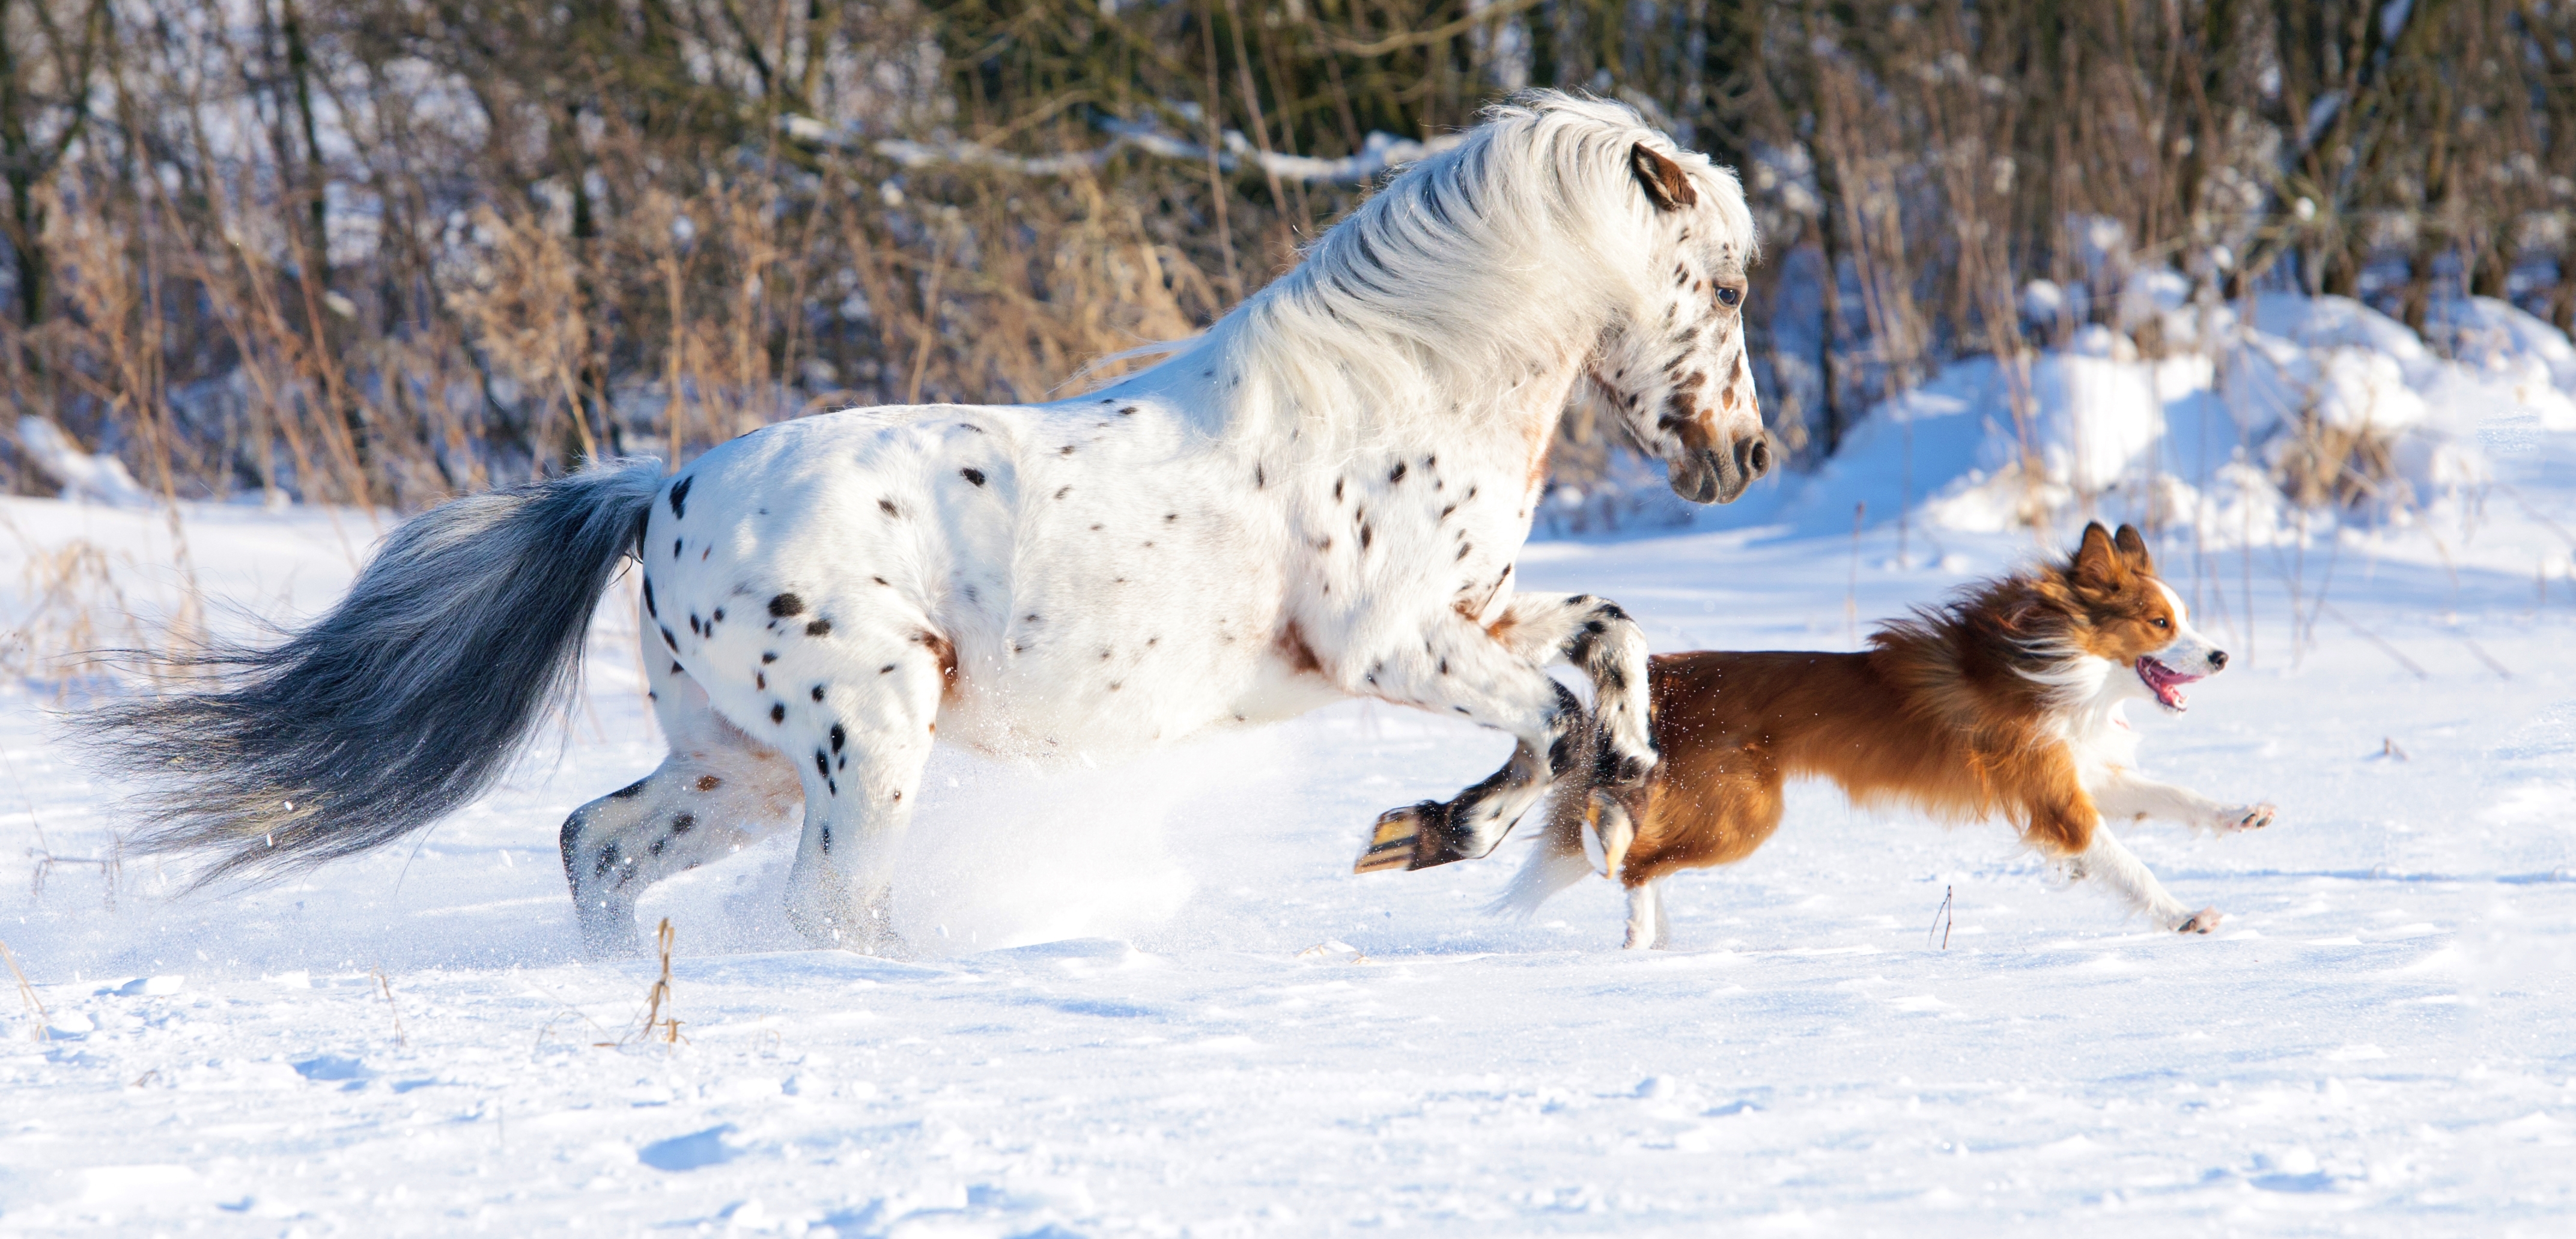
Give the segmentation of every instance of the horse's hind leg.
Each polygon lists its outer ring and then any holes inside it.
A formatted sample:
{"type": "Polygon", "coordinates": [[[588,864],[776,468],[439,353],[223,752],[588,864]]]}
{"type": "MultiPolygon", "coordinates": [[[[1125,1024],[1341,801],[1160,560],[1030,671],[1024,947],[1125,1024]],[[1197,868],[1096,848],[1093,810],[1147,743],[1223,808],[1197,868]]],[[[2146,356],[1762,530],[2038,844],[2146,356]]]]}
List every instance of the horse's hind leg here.
{"type": "Polygon", "coordinates": [[[781,755],[745,735],[712,711],[704,693],[675,664],[651,676],[656,712],[672,747],[662,764],[644,779],[580,807],[563,823],[560,846],[585,948],[595,956],[634,954],[642,948],[634,913],[636,901],[654,882],[731,853],[785,823],[796,807],[802,789],[781,755]]]}
{"type": "Polygon", "coordinates": [[[924,632],[873,641],[854,632],[846,639],[875,651],[858,674],[834,681],[818,677],[811,692],[785,709],[781,730],[795,741],[789,751],[805,789],[806,814],[786,900],[789,919],[814,945],[881,954],[897,953],[903,946],[891,925],[891,892],[897,852],[917,802],[920,779],[934,741],[937,711],[953,666],[947,642],[924,632]]]}

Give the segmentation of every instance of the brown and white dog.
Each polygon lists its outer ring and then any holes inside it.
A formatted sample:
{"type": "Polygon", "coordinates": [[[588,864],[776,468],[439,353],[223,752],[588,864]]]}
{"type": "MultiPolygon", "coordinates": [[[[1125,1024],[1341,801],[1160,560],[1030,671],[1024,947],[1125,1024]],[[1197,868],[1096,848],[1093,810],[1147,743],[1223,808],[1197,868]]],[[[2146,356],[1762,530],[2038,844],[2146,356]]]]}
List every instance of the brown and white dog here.
{"type": "Polygon", "coordinates": [[[1654,657],[1650,669],[1652,728],[1662,759],[1643,788],[1622,792],[1605,782],[1587,792],[1561,783],[1541,845],[1496,910],[1532,911],[1551,894],[1591,873],[1581,831],[1595,828],[1611,875],[1630,891],[1629,948],[1667,945],[1660,887],[1674,871],[1731,863],[1750,855],[1781,822],[1785,778],[1826,777],[1861,805],[1906,806],[1952,822],[2006,818],[2032,847],[2059,860],[2070,878],[2098,878],[2162,928],[2208,934],[2222,917],[2214,907],[2190,912],[2106,827],[2152,816],[2219,833],[2262,827],[2273,821],[2274,805],[2232,806],[2141,776],[2134,767],[2137,738],[2121,713],[2128,700],[2152,699],[2172,714],[2186,709],[2181,686],[2224,669],[2229,657],[2190,627],[2182,600],[2158,578],[2143,538],[2125,525],[2115,535],[2094,523],[2072,559],[1973,586],[1945,605],[1879,626],[1866,653],[1705,651],[1654,657]]]}

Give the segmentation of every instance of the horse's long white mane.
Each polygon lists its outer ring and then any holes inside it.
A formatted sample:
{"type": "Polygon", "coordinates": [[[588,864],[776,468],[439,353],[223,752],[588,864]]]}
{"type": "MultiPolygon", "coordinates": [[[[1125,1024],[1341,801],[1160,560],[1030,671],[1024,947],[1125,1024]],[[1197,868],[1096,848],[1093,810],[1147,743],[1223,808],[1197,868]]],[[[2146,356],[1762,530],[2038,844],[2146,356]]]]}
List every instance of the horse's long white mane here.
{"type": "Polygon", "coordinates": [[[1197,394],[1183,401],[1210,436],[1280,433],[1326,421],[1356,435],[1446,415],[1476,416],[1534,374],[1593,348],[1609,308],[1666,272],[1648,262],[1653,210],[1633,178],[1630,149],[1641,142],[1675,160],[1695,182],[1712,221],[1749,261],[1756,233],[1735,175],[1650,128],[1625,104],[1532,90],[1490,109],[1460,145],[1407,169],[1310,248],[1299,266],[1260,291],[1156,366],[1113,384],[1116,389],[1197,394]]]}

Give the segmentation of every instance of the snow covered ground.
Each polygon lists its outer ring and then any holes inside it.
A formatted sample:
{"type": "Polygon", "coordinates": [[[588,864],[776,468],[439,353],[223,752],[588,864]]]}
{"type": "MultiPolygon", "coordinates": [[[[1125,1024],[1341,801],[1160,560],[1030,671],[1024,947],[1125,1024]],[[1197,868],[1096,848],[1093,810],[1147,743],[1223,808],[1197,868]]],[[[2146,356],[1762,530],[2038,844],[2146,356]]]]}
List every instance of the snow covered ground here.
{"type": "MultiPolygon", "coordinates": [[[[637,1033],[654,964],[581,960],[553,844],[564,814],[658,760],[624,609],[604,608],[571,732],[499,793],[408,845],[250,895],[188,896],[149,861],[109,871],[113,787],[59,745],[48,685],[0,697],[0,932],[46,1012],[0,991],[0,1233],[400,1233],[699,1230],[851,1235],[1428,1234],[2568,1234],[2576,1210],[2576,581],[2576,428],[2514,404],[2451,403],[2491,480],[2391,522],[2241,546],[2178,525],[2161,546],[2167,574],[2239,660],[2180,719],[2140,718],[2153,771],[2223,797],[2277,801],[2278,826],[2220,842],[2150,826],[2127,837],[2181,899],[2229,913],[2216,937],[2150,934],[2095,891],[2061,888],[1998,827],[1946,831],[1801,791],[1780,837],[1748,862],[1676,881],[1674,951],[1622,954],[1617,893],[1587,883],[1523,924],[1482,914],[1521,856],[1364,879],[1347,872],[1376,811],[1465,785],[1500,762],[1508,743],[1435,717],[1360,704],[1124,766],[1041,775],[942,753],[909,850],[900,917],[920,956],[900,962],[801,950],[775,914],[788,855],[783,836],[663,888],[644,909],[675,924],[677,1045],[637,1033]]],[[[1689,531],[1529,549],[1524,587],[1603,592],[1637,613],[1658,648],[1850,648],[1855,628],[2031,554],[2032,535],[1849,517],[1854,495],[1889,494],[1885,452],[1783,484],[1689,531]]],[[[189,557],[208,593],[269,615],[325,606],[376,533],[363,516],[206,506],[188,515],[189,557]]],[[[17,499],[0,502],[0,601],[59,646],[75,609],[42,598],[81,541],[143,610],[176,582],[169,524],[152,513],[17,499]]],[[[1911,459],[1919,497],[1978,466],[1956,443],[1949,474],[1911,459]]]]}

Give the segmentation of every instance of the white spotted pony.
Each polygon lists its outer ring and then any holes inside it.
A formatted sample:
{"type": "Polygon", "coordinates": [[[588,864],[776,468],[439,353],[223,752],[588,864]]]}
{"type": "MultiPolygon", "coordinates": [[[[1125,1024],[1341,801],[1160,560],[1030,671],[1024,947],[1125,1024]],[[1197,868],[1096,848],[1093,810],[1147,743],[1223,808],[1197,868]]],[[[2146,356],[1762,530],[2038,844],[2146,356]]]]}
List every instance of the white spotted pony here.
{"type": "Polygon", "coordinates": [[[209,875],[274,871],[363,850],[432,821],[488,786],[575,673],[589,610],[626,556],[640,558],[642,623],[654,701],[672,752],[650,777],[575,811],[560,842],[586,942],[600,951],[634,946],[633,903],[652,882],[717,857],[804,806],[787,914],[815,944],[889,950],[893,862],[935,737],[1010,757],[1099,756],[1294,715],[1351,695],[1403,703],[1506,731],[1519,742],[1508,766],[1456,797],[1385,814],[1359,868],[1416,868],[1485,854],[1545,790],[1585,713],[1544,667],[1566,657],[1593,678],[1606,778],[1633,784],[1651,768],[1643,637],[1614,605],[1589,597],[1516,595],[1512,579],[1559,416],[1573,398],[1596,400],[1669,469],[1673,490],[1694,502],[1731,499],[1769,463],[1738,315],[1756,238],[1736,179],[1610,104],[1537,91],[1499,108],[1452,149],[1411,167],[1321,239],[1301,264],[1151,368],[1080,398],[1036,406],[879,408],[808,417],[740,437],[664,479],[656,462],[631,462],[443,505],[398,530],[336,610],[276,648],[230,651],[207,690],[103,712],[99,734],[160,774],[154,848],[222,850],[209,875]]]}

